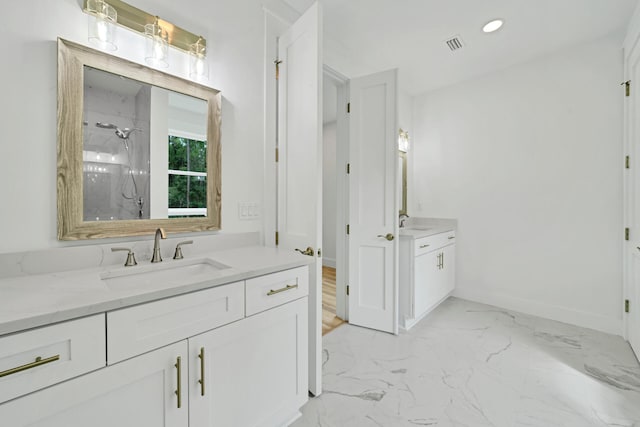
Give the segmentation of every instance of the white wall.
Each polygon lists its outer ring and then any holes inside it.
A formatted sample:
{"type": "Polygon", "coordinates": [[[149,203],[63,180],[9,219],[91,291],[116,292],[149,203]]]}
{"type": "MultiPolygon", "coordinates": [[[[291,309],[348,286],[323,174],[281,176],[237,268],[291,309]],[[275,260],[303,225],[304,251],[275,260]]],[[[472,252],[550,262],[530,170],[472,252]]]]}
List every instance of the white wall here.
{"type": "MultiPolygon", "coordinates": [[[[60,37],[87,45],[87,15],[81,11],[81,1],[59,0],[37,0],[29,3],[17,2],[6,11],[0,53],[6,64],[0,70],[1,91],[5,100],[0,106],[0,115],[3,119],[3,142],[0,146],[0,157],[3,161],[1,172],[0,199],[2,203],[2,219],[0,227],[0,253],[70,245],[56,240],[56,83],[57,79],[56,38],[60,37]]],[[[138,0],[135,5],[205,37],[209,42],[210,81],[206,84],[221,90],[223,95],[222,118],[222,226],[224,231],[261,231],[262,221],[238,221],[237,206],[238,201],[263,201],[263,95],[264,55],[263,12],[259,1],[231,2],[220,0],[201,2],[197,13],[185,10],[181,3],[168,0],[138,0]]],[[[121,39],[116,55],[138,62],[143,62],[144,42],[143,37],[119,28],[121,39]]],[[[170,48],[171,67],[166,72],[187,77],[186,56],[170,48]]]]}
{"type": "Polygon", "coordinates": [[[619,334],[621,330],[622,162],[622,56],[619,37],[610,37],[463,83],[416,97],[414,104],[414,132],[412,152],[413,174],[409,202],[409,215],[458,219],[457,258],[457,296],[619,334]]]}
{"type": "Polygon", "coordinates": [[[337,221],[336,152],[336,122],[332,122],[323,125],[323,219],[323,236],[322,240],[323,256],[323,264],[335,268],[336,266],[336,243],[337,221]]]}

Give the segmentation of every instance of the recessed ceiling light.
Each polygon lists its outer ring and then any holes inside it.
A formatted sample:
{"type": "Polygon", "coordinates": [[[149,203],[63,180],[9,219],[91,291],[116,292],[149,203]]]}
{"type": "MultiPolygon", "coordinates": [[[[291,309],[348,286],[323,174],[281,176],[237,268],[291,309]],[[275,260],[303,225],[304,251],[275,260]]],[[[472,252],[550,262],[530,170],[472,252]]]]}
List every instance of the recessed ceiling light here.
{"type": "Polygon", "coordinates": [[[496,31],[501,28],[504,22],[504,21],[500,19],[496,19],[489,22],[485,25],[484,24],[483,31],[486,33],[490,33],[496,31]]]}

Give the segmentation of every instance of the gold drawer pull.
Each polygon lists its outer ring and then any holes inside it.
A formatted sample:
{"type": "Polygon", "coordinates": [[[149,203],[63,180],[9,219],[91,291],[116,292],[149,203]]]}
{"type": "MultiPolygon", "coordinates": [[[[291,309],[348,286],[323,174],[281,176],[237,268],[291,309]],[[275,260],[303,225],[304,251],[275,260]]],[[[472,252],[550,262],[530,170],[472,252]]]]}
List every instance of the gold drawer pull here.
{"type": "Polygon", "coordinates": [[[455,239],[455,236],[449,236],[448,239],[449,240],[455,239]]]}
{"type": "Polygon", "coordinates": [[[60,359],[60,355],[57,355],[44,359],[41,357],[36,357],[35,361],[24,365],[13,368],[0,372],[0,377],[11,375],[16,373],[30,369],[46,364],[56,361],[60,359]]]}
{"type": "Polygon", "coordinates": [[[177,391],[176,389],[175,393],[177,396],[177,408],[180,409],[181,407],[181,357],[179,356],[178,355],[177,360],[175,366],[177,370],[177,391]]]}
{"type": "Polygon", "coordinates": [[[275,290],[271,290],[266,294],[269,296],[283,292],[296,288],[298,288],[298,287],[297,283],[296,285],[288,285],[280,289],[275,290]]]}
{"type": "Polygon", "coordinates": [[[200,360],[201,374],[201,378],[198,382],[200,383],[201,387],[201,396],[205,396],[205,351],[204,347],[201,347],[200,352],[198,356],[200,360]]]}
{"type": "Polygon", "coordinates": [[[426,245],[420,245],[419,249],[420,248],[421,249],[431,246],[428,244],[424,244],[426,245]]]}

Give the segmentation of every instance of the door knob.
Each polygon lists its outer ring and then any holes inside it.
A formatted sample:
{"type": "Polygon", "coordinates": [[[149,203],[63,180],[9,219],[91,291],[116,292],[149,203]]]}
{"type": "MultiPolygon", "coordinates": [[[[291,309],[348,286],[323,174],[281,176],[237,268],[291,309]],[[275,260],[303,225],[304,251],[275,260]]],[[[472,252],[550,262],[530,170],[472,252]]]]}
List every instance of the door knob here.
{"type": "Polygon", "coordinates": [[[314,256],[315,253],[313,248],[311,247],[307,247],[304,251],[300,249],[296,248],[295,251],[297,251],[304,255],[310,256],[314,256]]]}
{"type": "Polygon", "coordinates": [[[386,240],[390,241],[394,240],[394,235],[390,233],[385,234],[387,235],[379,235],[376,237],[381,237],[386,239],[386,240]]]}

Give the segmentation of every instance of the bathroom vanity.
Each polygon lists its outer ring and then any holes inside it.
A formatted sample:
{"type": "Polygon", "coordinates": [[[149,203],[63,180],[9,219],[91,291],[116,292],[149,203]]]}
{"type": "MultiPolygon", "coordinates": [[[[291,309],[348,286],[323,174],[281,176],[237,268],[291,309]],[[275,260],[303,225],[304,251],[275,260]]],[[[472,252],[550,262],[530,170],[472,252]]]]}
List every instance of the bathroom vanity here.
{"type": "Polygon", "coordinates": [[[411,223],[400,230],[399,276],[400,280],[399,294],[400,302],[400,326],[406,330],[410,329],[449,296],[455,288],[455,220],[430,220],[418,218],[411,218],[411,223]]]}
{"type": "Polygon", "coordinates": [[[243,247],[190,256],[180,261],[166,260],[156,265],[145,264],[134,267],[109,266],[81,270],[20,276],[0,279],[0,424],[14,427],[31,425],[68,427],[111,426],[157,427],[162,426],[285,426],[299,415],[299,408],[308,400],[308,276],[307,257],[263,247],[243,247]]]}

